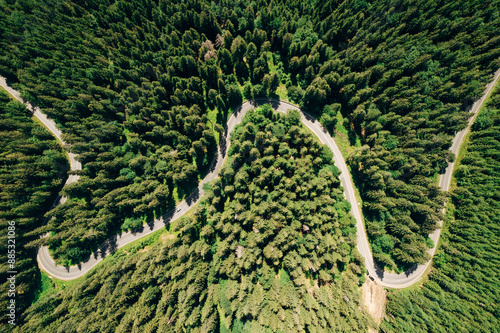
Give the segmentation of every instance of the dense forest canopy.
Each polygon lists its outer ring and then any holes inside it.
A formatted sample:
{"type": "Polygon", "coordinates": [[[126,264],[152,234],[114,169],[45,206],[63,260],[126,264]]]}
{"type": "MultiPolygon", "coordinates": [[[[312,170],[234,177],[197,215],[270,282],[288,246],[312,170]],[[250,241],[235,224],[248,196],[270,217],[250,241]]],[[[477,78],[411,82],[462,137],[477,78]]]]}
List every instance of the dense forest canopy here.
{"type": "Polygon", "coordinates": [[[481,92],[490,72],[499,66],[498,1],[462,2],[416,1],[335,1],[299,3],[295,1],[219,2],[90,1],[76,2],[54,0],[45,2],[6,1],[1,4],[0,28],[3,36],[0,54],[0,72],[18,85],[25,97],[37,103],[65,129],[66,138],[84,166],[80,180],[63,190],[72,200],[50,212],[55,218],[43,231],[54,230],[55,236],[37,242],[50,244],[57,259],[64,263],[79,262],[111,233],[134,227],[170,208],[192,188],[206,170],[228,112],[244,98],[277,94],[298,102],[331,129],[340,111],[353,143],[358,140],[362,147],[349,159],[362,197],[367,229],[375,258],[381,265],[392,269],[426,261],[428,247],[432,245],[427,236],[440,219],[444,200],[435,183],[435,176],[453,157],[448,150],[454,133],[465,126],[468,115],[465,109],[481,92]]]}
{"type": "MultiPolygon", "coordinates": [[[[362,199],[365,223],[375,260],[383,267],[396,270],[429,260],[427,249],[433,245],[427,236],[441,218],[445,196],[435,184],[439,172],[454,158],[448,150],[454,133],[464,127],[469,116],[466,109],[479,97],[490,74],[500,66],[500,1],[411,1],[251,1],[132,1],[5,0],[0,3],[0,74],[57,122],[83,166],[79,181],[63,188],[62,193],[70,199],[44,215],[53,217],[45,227],[38,222],[25,224],[29,249],[47,243],[59,264],[75,264],[90,255],[104,239],[123,230],[132,229],[174,207],[175,203],[187,196],[207,171],[229,113],[243,100],[264,95],[289,99],[318,118],[332,132],[341,118],[351,145],[360,147],[347,159],[362,199]],[[51,237],[40,239],[35,235],[51,231],[51,237]]],[[[43,220],[42,202],[60,183],[55,173],[61,161],[55,152],[47,158],[34,158],[32,163],[48,169],[31,185],[42,188],[32,200],[41,206],[21,205],[19,212],[30,216],[32,209],[43,220]]],[[[335,269],[356,272],[357,261],[347,261],[353,233],[346,224],[340,251],[345,254],[337,265],[326,264],[334,282],[313,276],[322,288],[338,288],[335,269]]],[[[44,307],[31,311],[30,325],[44,325],[34,320],[37,311],[58,309],[44,320],[56,322],[59,312],[83,290],[75,288],[75,294],[44,301],[44,307]]],[[[102,302],[110,302],[107,291],[121,279],[120,273],[131,275],[138,266],[125,260],[116,266],[105,266],[117,275],[110,277],[101,294],[102,302]]],[[[221,181],[230,180],[215,196],[238,194],[237,185],[249,180],[251,169],[234,176],[225,168],[221,181]]],[[[225,328],[241,327],[226,306],[213,317],[224,316],[225,328]]],[[[334,327],[343,321],[325,318],[317,327],[334,327]]],[[[257,142],[252,145],[242,143],[240,155],[255,152],[257,142]]],[[[171,274],[175,266],[164,262],[155,269],[171,274]]],[[[138,295],[126,288],[124,301],[136,302],[138,295]]],[[[177,256],[178,248],[166,244],[161,252],[177,256]]],[[[189,249],[198,238],[175,240],[189,249]]],[[[354,314],[357,297],[346,295],[350,309],[354,314]]],[[[139,302],[155,301],[160,292],[154,291],[139,302]]],[[[318,190],[309,190],[303,199],[312,199],[318,190]]],[[[31,255],[26,270],[36,271],[31,255]]],[[[201,270],[210,262],[196,261],[201,270]]],[[[201,223],[198,216],[186,225],[201,223]]],[[[101,285],[95,281],[88,294],[101,285]]],[[[312,249],[312,255],[320,256],[320,249],[312,249]]],[[[135,256],[140,263],[147,254],[135,256]]],[[[247,200],[239,195],[232,202],[247,200]]],[[[241,165],[232,166],[236,175],[241,165]]],[[[366,327],[364,320],[355,327],[366,327]]],[[[42,154],[40,146],[33,155],[42,154]]],[[[332,191],[338,188],[332,179],[332,191]]],[[[195,326],[200,319],[192,317],[195,326]]]]}
{"type": "MultiPolygon", "coordinates": [[[[57,142],[45,128],[38,124],[33,122],[31,113],[19,102],[10,100],[6,92],[1,88],[0,93],[0,227],[2,231],[0,235],[0,255],[2,279],[0,287],[0,305],[4,310],[12,297],[7,297],[10,284],[7,280],[8,275],[4,273],[10,270],[20,272],[16,276],[17,294],[15,298],[18,314],[22,313],[31,303],[40,280],[40,275],[36,263],[36,249],[26,248],[26,243],[38,238],[38,234],[29,233],[34,229],[42,225],[44,221],[44,214],[57,197],[57,192],[63,185],[68,167],[68,163],[62,149],[57,142]],[[8,225],[15,236],[10,238],[15,242],[8,242],[8,225]],[[15,256],[15,262],[11,268],[8,261],[15,256]],[[8,223],[14,220],[14,225],[8,223]]],[[[6,320],[2,320],[0,326],[6,324],[6,320]]]]}
{"type": "Polygon", "coordinates": [[[452,212],[441,237],[441,245],[434,259],[434,267],[429,276],[429,281],[425,282],[422,289],[409,291],[405,290],[391,293],[387,309],[389,315],[383,327],[386,332],[448,332],[452,331],[475,332],[498,332],[500,325],[500,247],[500,96],[500,85],[496,89],[488,104],[479,114],[473,126],[466,152],[455,172],[457,185],[452,194],[452,212]]]}
{"type": "Polygon", "coordinates": [[[276,113],[267,105],[257,112],[249,112],[231,137],[231,148],[225,166],[198,208],[190,217],[184,217],[172,224],[170,232],[159,237],[160,241],[140,250],[121,250],[91,271],[86,277],[60,295],[53,295],[42,299],[27,311],[24,331],[105,332],[125,331],[136,332],[289,332],[366,332],[368,322],[366,314],[361,311],[358,284],[362,281],[363,261],[356,248],[356,231],[338,179],[338,170],[332,163],[332,155],[300,123],[300,116],[297,111],[284,115],[276,113]]]}

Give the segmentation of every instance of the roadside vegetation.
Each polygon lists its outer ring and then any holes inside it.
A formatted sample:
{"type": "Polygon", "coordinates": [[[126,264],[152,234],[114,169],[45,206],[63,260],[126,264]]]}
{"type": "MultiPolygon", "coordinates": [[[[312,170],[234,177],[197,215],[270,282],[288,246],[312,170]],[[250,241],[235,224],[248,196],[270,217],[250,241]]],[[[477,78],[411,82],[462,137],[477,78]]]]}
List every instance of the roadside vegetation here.
{"type": "Polygon", "coordinates": [[[500,129],[500,84],[496,88],[490,100],[480,112],[472,127],[466,151],[454,174],[457,184],[447,208],[451,212],[441,236],[440,247],[435,256],[429,278],[422,287],[409,290],[395,291],[389,294],[386,319],[382,326],[386,332],[476,332],[498,332],[500,313],[499,307],[500,301],[500,218],[500,129]]]}
{"type": "Polygon", "coordinates": [[[80,1],[58,0],[8,0],[0,2],[0,71],[25,99],[38,104],[44,113],[55,120],[83,166],[79,181],[63,188],[61,193],[69,197],[66,203],[40,215],[53,217],[46,226],[30,224],[29,248],[48,245],[56,261],[64,265],[79,263],[90,255],[109,236],[134,228],[168,211],[191,192],[207,172],[228,116],[243,100],[258,97],[287,98],[321,121],[328,130],[341,137],[344,152],[354,151],[346,157],[362,200],[365,225],[375,260],[384,269],[398,271],[429,260],[429,232],[436,229],[446,197],[436,185],[436,177],[454,157],[448,150],[455,132],[465,127],[468,118],[467,107],[482,94],[484,85],[500,64],[498,0],[484,1],[348,1],[206,1],[94,0],[80,1]],[[34,235],[50,232],[51,237],[39,238],[34,235]]]}
{"type": "MultiPolygon", "coordinates": [[[[45,219],[44,215],[50,208],[57,196],[58,191],[64,183],[69,166],[62,148],[50,132],[32,120],[32,114],[19,102],[10,100],[6,92],[0,88],[0,246],[0,270],[2,278],[0,286],[0,308],[7,309],[11,299],[15,300],[17,315],[16,322],[19,322],[19,315],[31,304],[35,297],[35,290],[40,287],[41,278],[36,262],[36,249],[25,247],[27,243],[38,238],[38,234],[29,233],[43,224],[45,219]],[[6,279],[12,275],[6,271],[17,271],[15,283],[17,290],[16,298],[8,296],[10,281],[6,279]]],[[[0,323],[0,330],[8,326],[5,314],[0,323]]]]}
{"type": "Polygon", "coordinates": [[[26,98],[36,103],[64,129],[65,137],[83,164],[80,181],[63,189],[71,199],[50,213],[56,218],[38,232],[53,231],[52,237],[37,241],[31,245],[49,244],[58,263],[78,263],[91,253],[105,238],[124,229],[130,229],[169,210],[193,189],[206,172],[228,113],[244,99],[263,96],[286,97],[317,117],[332,132],[341,113],[351,146],[362,146],[348,158],[362,198],[366,225],[376,262],[389,269],[398,270],[429,259],[427,235],[441,218],[444,199],[435,185],[436,174],[453,158],[448,150],[453,134],[466,125],[466,107],[480,95],[489,75],[499,64],[497,2],[416,2],[407,0],[391,5],[383,1],[355,1],[311,3],[288,2],[256,3],[235,2],[210,3],[203,1],[183,3],[140,1],[31,2],[23,1],[1,3],[0,74],[7,76],[26,98]]]}
{"type": "Polygon", "coordinates": [[[42,298],[26,312],[26,323],[20,331],[53,331],[76,332],[83,329],[87,332],[137,331],[146,332],[212,331],[223,332],[281,332],[288,331],[321,332],[365,332],[370,321],[361,308],[358,286],[363,280],[363,260],[357,251],[355,223],[349,212],[349,204],[344,200],[338,177],[339,170],[332,164],[332,154],[301,125],[299,112],[292,111],[286,115],[276,113],[267,105],[256,112],[249,112],[231,135],[231,146],[228,158],[219,177],[212,183],[207,195],[194,213],[173,223],[169,233],[160,235],[157,242],[149,243],[144,249],[131,251],[120,250],[94,269],[81,281],[67,288],[63,294],[42,298]]]}

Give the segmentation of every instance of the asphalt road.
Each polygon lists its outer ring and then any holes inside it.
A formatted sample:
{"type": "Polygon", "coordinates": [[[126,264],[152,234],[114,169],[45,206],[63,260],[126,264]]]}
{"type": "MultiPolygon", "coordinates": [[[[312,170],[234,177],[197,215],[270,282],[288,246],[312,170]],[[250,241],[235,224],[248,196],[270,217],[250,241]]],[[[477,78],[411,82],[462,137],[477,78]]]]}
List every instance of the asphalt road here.
{"type": "MultiPolygon", "coordinates": [[[[363,225],[358,222],[357,226],[358,238],[358,248],[365,259],[366,266],[369,274],[375,279],[379,285],[391,288],[406,288],[418,281],[422,276],[430,264],[432,259],[424,264],[416,266],[405,272],[400,274],[389,273],[382,271],[374,264],[373,259],[363,225]]],[[[450,149],[456,157],[464,139],[478,112],[481,108],[500,76],[500,69],[496,71],[492,81],[487,86],[481,98],[473,104],[470,112],[474,114],[469,120],[468,126],[463,130],[457,133],[454,138],[450,149]]],[[[444,174],[440,175],[439,184],[442,191],[448,191],[449,189],[454,167],[454,163],[450,163],[446,169],[444,174]]],[[[441,231],[441,228],[437,228],[433,233],[429,234],[435,245],[429,252],[432,258],[434,256],[438,243],[441,231]]],[[[439,222],[441,227],[442,221],[439,222]]]]}
{"type": "MultiPolygon", "coordinates": [[[[79,265],[68,267],[56,265],[49,252],[47,247],[40,247],[37,258],[40,267],[51,275],[62,280],[71,280],[82,276],[107,256],[118,249],[155,231],[176,220],[191,208],[198,203],[203,195],[203,185],[215,179],[226,158],[229,147],[230,134],[236,125],[240,123],[247,111],[256,107],[260,104],[269,103],[276,111],[285,113],[289,109],[300,111],[302,121],[318,138],[332,150],[335,164],[341,171],[340,178],[341,184],[344,189],[344,196],[351,205],[351,213],[356,220],[358,249],[365,259],[367,270],[377,283],[383,286],[393,288],[405,288],[418,281],[430,263],[423,264],[401,274],[394,274],[381,271],[374,263],[364,226],[360,207],[356,199],[353,183],[343,157],[334,140],[318,121],[303,112],[296,106],[288,102],[271,99],[256,99],[242,104],[229,118],[225,131],[225,135],[221,137],[221,141],[210,171],[191,195],[170,212],[146,225],[140,230],[128,232],[111,237],[100,246],[99,250],[79,265]]],[[[54,134],[63,143],[60,131],[56,128],[54,123],[44,115],[35,107],[35,114],[54,134]]],[[[500,75],[500,70],[495,73],[494,81],[488,85],[483,97],[473,105],[471,112],[477,113],[500,75]]],[[[447,168],[439,183],[442,190],[447,191],[450,183],[453,169],[453,162],[447,168]]],[[[469,129],[469,127],[457,134],[450,149],[453,153],[457,154],[464,137],[469,129]]],[[[7,86],[4,79],[0,77],[0,84],[20,101],[19,93],[7,86]]],[[[71,170],[81,169],[81,165],[74,159],[74,155],[70,154],[71,170]]],[[[430,235],[436,245],[440,235],[440,228],[430,235]]],[[[70,183],[77,180],[77,176],[71,176],[66,183],[70,183]]],[[[434,256],[435,247],[429,251],[434,256]]],[[[469,125],[474,121],[472,116],[469,125]]]]}

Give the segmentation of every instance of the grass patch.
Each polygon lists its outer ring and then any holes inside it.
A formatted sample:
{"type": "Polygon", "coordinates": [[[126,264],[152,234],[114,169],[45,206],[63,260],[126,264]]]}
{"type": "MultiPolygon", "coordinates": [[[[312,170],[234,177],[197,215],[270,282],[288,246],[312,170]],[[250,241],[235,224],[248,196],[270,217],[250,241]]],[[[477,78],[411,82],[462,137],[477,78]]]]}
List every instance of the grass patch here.
{"type": "Polygon", "coordinates": [[[272,74],[276,72],[277,70],[277,66],[275,63],[273,53],[270,51],[267,52],[268,65],[269,69],[269,73],[272,74]]]}
{"type": "MultiPolygon", "coordinates": [[[[349,157],[354,154],[355,151],[362,146],[359,136],[356,136],[355,141],[355,146],[352,146],[349,139],[350,135],[349,131],[344,124],[348,122],[346,121],[342,115],[341,112],[337,112],[337,121],[334,132],[332,136],[346,162],[346,165],[352,179],[355,192],[356,200],[362,205],[362,200],[359,192],[357,179],[353,173],[351,168],[348,162],[349,157]]],[[[364,222],[364,216],[365,215],[361,214],[363,220],[364,222]]]]}
{"type": "MultiPolygon", "coordinates": [[[[460,166],[461,162],[468,151],[470,140],[471,132],[469,131],[464,138],[462,144],[456,157],[451,179],[450,186],[448,191],[449,193],[453,192],[456,188],[457,186],[457,182],[455,176],[454,178],[455,173],[459,166],[460,166]]],[[[449,204],[451,200],[447,200],[449,204]]],[[[483,108],[482,109],[478,112],[482,112],[483,108]]],[[[448,208],[448,206],[446,210],[447,212],[448,208]]]]}
{"type": "MultiPolygon", "coordinates": [[[[349,131],[345,125],[346,121],[340,112],[337,112],[337,123],[334,130],[333,137],[339,148],[339,149],[346,160],[354,153],[356,149],[361,147],[361,141],[357,135],[355,141],[355,146],[352,146],[350,142],[350,135],[349,131]]],[[[349,164],[348,167],[350,169],[349,164]]]]}
{"type": "Polygon", "coordinates": [[[83,278],[81,277],[73,280],[67,281],[57,279],[50,276],[44,271],[40,271],[41,277],[41,282],[38,289],[35,292],[35,296],[32,304],[34,304],[38,301],[45,298],[59,293],[78,282],[83,278]]]}
{"type": "Polygon", "coordinates": [[[288,101],[288,97],[287,92],[286,85],[282,83],[280,83],[280,84],[276,91],[276,94],[280,99],[288,101]]]}
{"type": "Polygon", "coordinates": [[[439,182],[439,178],[440,174],[437,172],[436,172],[429,178],[433,180],[435,184],[438,184],[439,182]]]}
{"type": "MultiPolygon", "coordinates": [[[[455,160],[455,163],[453,172],[455,172],[456,168],[461,164],[461,162],[466,154],[468,150],[470,142],[470,136],[471,134],[470,129],[464,138],[461,146],[455,160]]],[[[481,111],[479,112],[482,112],[482,108],[481,111]]]]}
{"type": "Polygon", "coordinates": [[[33,302],[34,303],[40,299],[41,299],[49,295],[56,293],[56,291],[53,281],[52,283],[52,278],[48,276],[45,272],[41,271],[41,280],[40,287],[35,292],[35,296],[33,302]]]}
{"type": "Polygon", "coordinates": [[[126,141],[127,143],[130,142],[130,132],[127,128],[123,127],[123,131],[122,132],[125,136],[126,141]]]}
{"type": "Polygon", "coordinates": [[[0,91],[3,91],[8,98],[12,101],[14,101],[20,103],[21,103],[4,88],[1,85],[0,87],[0,91]]]}
{"type": "Polygon", "coordinates": [[[56,292],[60,292],[69,287],[75,284],[80,281],[84,277],[77,278],[73,280],[66,281],[57,279],[52,277],[49,277],[52,281],[54,285],[56,292]]]}
{"type": "Polygon", "coordinates": [[[216,107],[212,110],[208,109],[207,116],[208,120],[207,125],[212,131],[215,137],[217,145],[219,144],[220,139],[220,135],[215,129],[215,125],[217,122],[218,109],[216,107]]]}
{"type": "Polygon", "coordinates": [[[271,75],[275,73],[278,73],[280,79],[280,83],[275,93],[280,99],[288,101],[288,97],[286,85],[283,82],[285,78],[282,69],[283,66],[278,54],[273,53],[269,51],[267,54],[269,73],[271,75]]]}
{"type": "Polygon", "coordinates": [[[198,203],[191,208],[178,219],[165,227],[158,230],[154,232],[149,235],[135,241],[133,241],[117,251],[122,251],[127,254],[132,254],[142,250],[146,250],[147,251],[149,247],[160,242],[163,242],[167,239],[175,238],[179,232],[174,233],[170,231],[171,227],[169,226],[175,225],[181,218],[185,217],[189,218],[193,216],[195,211],[200,203],[198,203]]]}
{"type": "Polygon", "coordinates": [[[118,250],[124,252],[128,254],[132,254],[144,249],[159,241],[160,237],[164,234],[170,234],[168,230],[167,230],[163,228],[154,232],[149,235],[135,241],[125,246],[118,250]]]}
{"type": "Polygon", "coordinates": [[[180,196],[179,198],[179,193],[178,188],[179,187],[175,186],[172,192],[172,196],[176,203],[176,204],[181,201],[180,196]]]}

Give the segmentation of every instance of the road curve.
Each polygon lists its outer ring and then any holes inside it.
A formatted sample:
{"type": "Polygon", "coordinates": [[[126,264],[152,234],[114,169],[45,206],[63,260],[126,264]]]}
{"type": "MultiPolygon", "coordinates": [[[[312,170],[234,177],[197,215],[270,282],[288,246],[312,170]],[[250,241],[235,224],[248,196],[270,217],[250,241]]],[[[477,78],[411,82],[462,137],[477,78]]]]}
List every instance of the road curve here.
{"type": "MultiPolygon", "coordinates": [[[[43,114],[38,106],[34,106],[30,103],[22,100],[19,92],[11,88],[7,83],[5,78],[0,75],[0,85],[10,94],[17,100],[25,105],[27,109],[31,111],[36,118],[43,123],[47,129],[51,132],[64,147],[68,146],[62,139],[62,133],[57,127],[54,121],[50,119],[44,114],[43,114]]],[[[76,155],[72,153],[68,152],[71,171],[80,170],[82,167],[80,162],[75,159],[76,155]]],[[[65,185],[75,182],[79,179],[79,175],[70,175],[65,183],[65,185]]],[[[67,198],[63,197],[62,198],[58,198],[55,200],[61,204],[65,202],[67,198]]]]}
{"type": "MultiPolygon", "coordinates": [[[[38,252],[37,259],[40,267],[51,275],[62,280],[71,280],[82,276],[107,256],[120,248],[153,232],[176,220],[192,207],[199,202],[204,193],[203,188],[204,184],[215,179],[226,158],[229,147],[230,135],[236,125],[240,123],[247,111],[252,109],[262,104],[269,103],[275,110],[283,113],[290,109],[300,111],[302,121],[318,138],[333,151],[335,165],[342,171],[339,177],[344,190],[344,196],[351,205],[351,213],[356,220],[358,248],[365,259],[365,264],[369,273],[377,283],[383,286],[393,288],[405,288],[419,280],[431,261],[400,274],[387,273],[379,269],[374,263],[363,222],[360,208],[357,201],[352,181],[344,159],[334,140],[318,121],[300,110],[297,106],[287,102],[274,99],[257,99],[245,102],[233,112],[227,123],[226,129],[209,172],[196,189],[188,198],[180,203],[176,208],[165,215],[143,226],[141,230],[131,231],[110,237],[101,245],[96,253],[80,264],[70,267],[56,265],[49,252],[47,247],[41,247],[38,252]]],[[[54,134],[61,141],[61,132],[56,128],[54,123],[41,113],[39,108],[35,107],[35,114],[54,134]]],[[[476,113],[481,107],[500,75],[500,70],[495,73],[495,78],[488,86],[482,98],[474,104],[471,112],[476,113]]],[[[468,127],[457,134],[450,149],[456,155],[474,117],[471,117],[468,127]]],[[[453,162],[447,168],[439,183],[442,190],[447,191],[450,183],[453,167],[453,162]]],[[[0,77],[0,84],[15,97],[22,102],[18,93],[6,85],[4,79],[0,77]]],[[[439,228],[430,235],[437,247],[440,234],[439,228]]],[[[73,165],[74,155],[70,154],[71,170],[81,169],[80,163],[73,165]]],[[[436,247],[430,250],[431,255],[435,254],[436,247]]],[[[73,178],[70,182],[71,175],[66,184],[77,180],[73,178]]]]}
{"type": "MultiPolygon", "coordinates": [[[[440,227],[428,235],[433,241],[435,246],[428,251],[431,256],[431,260],[424,264],[417,265],[406,271],[400,274],[389,273],[381,270],[374,263],[373,259],[365,232],[364,226],[357,220],[358,244],[358,248],[365,259],[366,266],[369,274],[375,279],[379,285],[391,288],[406,288],[418,281],[429,266],[435,253],[441,232],[442,221],[439,222],[440,227]]],[[[450,149],[453,154],[457,156],[464,139],[470,128],[478,112],[488,97],[500,76],[500,69],[495,72],[493,80],[488,84],[481,98],[474,103],[469,112],[473,114],[470,118],[467,127],[461,131],[457,132],[453,140],[450,149]]],[[[440,175],[439,185],[442,191],[448,191],[450,186],[454,167],[454,163],[450,163],[446,169],[444,174],[440,175]]]]}

